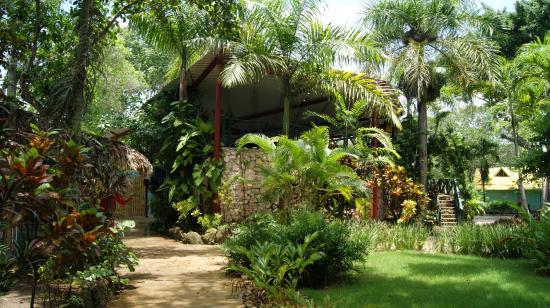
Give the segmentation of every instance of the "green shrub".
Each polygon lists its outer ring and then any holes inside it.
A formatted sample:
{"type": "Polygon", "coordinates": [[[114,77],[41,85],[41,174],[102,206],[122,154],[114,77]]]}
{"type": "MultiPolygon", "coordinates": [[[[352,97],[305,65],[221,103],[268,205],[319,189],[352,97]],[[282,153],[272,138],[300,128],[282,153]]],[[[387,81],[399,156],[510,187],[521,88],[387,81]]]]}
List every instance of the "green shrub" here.
{"type": "Polygon", "coordinates": [[[446,253],[454,253],[503,258],[521,257],[524,253],[525,247],[525,241],[517,235],[522,232],[524,227],[516,225],[505,225],[501,224],[493,225],[476,225],[467,223],[441,230],[437,235],[437,247],[439,251],[446,253]]]}
{"type": "Polygon", "coordinates": [[[241,225],[235,229],[233,235],[224,242],[224,246],[230,265],[250,266],[250,260],[243,252],[243,248],[249,250],[258,243],[263,243],[267,242],[281,245],[285,245],[290,242],[297,245],[303,244],[306,237],[311,234],[319,234],[316,238],[308,247],[307,257],[315,252],[322,252],[323,256],[310,265],[307,272],[299,278],[298,284],[313,286],[322,285],[339,274],[351,269],[355,261],[363,261],[368,252],[368,242],[352,237],[352,226],[350,222],[336,220],[328,222],[320,212],[309,212],[303,208],[292,213],[288,219],[276,219],[276,214],[263,214],[255,215],[248,219],[241,225]]]}
{"type": "Polygon", "coordinates": [[[8,247],[4,246],[5,245],[0,245],[0,293],[7,292],[13,287],[14,283],[14,277],[17,267],[16,259],[10,255],[8,247]]]}
{"type": "Polygon", "coordinates": [[[464,203],[464,213],[467,220],[469,221],[473,220],[474,216],[483,215],[485,215],[485,204],[482,200],[472,199],[465,202],[464,203]]]}
{"type": "Polygon", "coordinates": [[[503,214],[517,214],[516,208],[517,204],[511,201],[503,200],[494,200],[492,201],[491,201],[486,204],[485,213],[490,214],[494,214],[498,215],[503,214]]]}
{"type": "Polygon", "coordinates": [[[277,238],[281,235],[278,231],[279,225],[271,214],[256,213],[249,217],[237,227],[233,230],[232,235],[225,240],[223,246],[225,253],[229,260],[229,264],[234,265],[248,266],[250,262],[246,255],[241,248],[241,247],[249,249],[259,241],[268,242],[281,242],[281,239],[277,238]]]}
{"type": "Polygon", "coordinates": [[[323,258],[323,252],[313,250],[310,246],[319,235],[318,231],[302,239],[302,244],[298,245],[292,242],[288,242],[283,245],[271,242],[264,242],[255,244],[249,249],[242,247],[238,248],[246,257],[248,262],[248,266],[239,265],[235,264],[227,266],[225,269],[245,275],[254,285],[258,289],[265,292],[258,292],[265,298],[259,299],[259,303],[281,304],[298,304],[304,301],[296,290],[299,281],[303,275],[310,271],[313,264],[323,258]]]}
{"type": "Polygon", "coordinates": [[[421,250],[425,242],[428,238],[430,234],[430,230],[421,224],[400,224],[394,225],[386,222],[370,221],[356,224],[354,228],[354,237],[360,237],[368,246],[370,250],[386,251],[395,249],[400,250],[404,249],[409,250],[421,250]]]}
{"type": "Polygon", "coordinates": [[[531,258],[535,259],[537,262],[537,273],[546,275],[550,275],[550,208],[548,207],[541,211],[540,220],[530,220],[529,227],[524,230],[524,232],[520,233],[519,237],[526,242],[526,255],[531,258]]]}

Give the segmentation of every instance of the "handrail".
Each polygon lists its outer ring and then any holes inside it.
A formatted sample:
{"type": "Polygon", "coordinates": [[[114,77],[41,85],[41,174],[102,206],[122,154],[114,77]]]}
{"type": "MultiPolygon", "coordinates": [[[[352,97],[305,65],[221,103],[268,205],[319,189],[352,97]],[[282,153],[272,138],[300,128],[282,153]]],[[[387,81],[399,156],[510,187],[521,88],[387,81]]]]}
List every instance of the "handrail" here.
{"type": "Polygon", "coordinates": [[[460,191],[458,181],[455,179],[428,179],[428,187],[435,187],[437,191],[437,194],[446,194],[452,196],[455,209],[455,215],[458,222],[462,221],[464,217],[464,209],[460,194],[460,191]]]}

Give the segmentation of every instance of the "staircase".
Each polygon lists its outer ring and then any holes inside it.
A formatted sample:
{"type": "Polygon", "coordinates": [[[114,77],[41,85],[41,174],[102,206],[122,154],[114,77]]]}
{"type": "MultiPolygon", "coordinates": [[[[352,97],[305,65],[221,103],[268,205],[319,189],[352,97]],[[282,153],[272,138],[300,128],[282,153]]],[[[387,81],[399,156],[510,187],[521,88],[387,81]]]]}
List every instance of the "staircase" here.
{"type": "Polygon", "coordinates": [[[440,211],[440,226],[451,226],[457,224],[457,218],[455,210],[455,205],[453,200],[450,195],[442,194],[438,194],[437,199],[437,204],[440,211]]]}

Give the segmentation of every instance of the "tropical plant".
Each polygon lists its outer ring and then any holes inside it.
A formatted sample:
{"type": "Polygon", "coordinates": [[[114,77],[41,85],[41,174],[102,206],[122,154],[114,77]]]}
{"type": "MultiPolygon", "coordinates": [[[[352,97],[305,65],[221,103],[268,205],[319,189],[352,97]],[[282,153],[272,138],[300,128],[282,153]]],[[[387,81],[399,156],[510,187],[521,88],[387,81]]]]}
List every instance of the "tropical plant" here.
{"type": "Polygon", "coordinates": [[[17,261],[10,253],[8,248],[4,245],[0,245],[0,294],[9,291],[13,287],[14,283],[14,277],[18,267],[17,265],[17,261]]]}
{"type": "Polygon", "coordinates": [[[399,160],[400,156],[396,151],[393,145],[391,136],[386,132],[378,128],[372,128],[362,127],[357,130],[357,135],[352,146],[352,150],[359,156],[359,160],[364,164],[378,167],[382,167],[388,165],[393,165],[394,158],[399,160]]]}
{"type": "Polygon", "coordinates": [[[348,148],[349,137],[355,135],[361,125],[360,121],[370,106],[369,102],[365,100],[358,100],[351,103],[346,101],[344,97],[339,93],[333,90],[332,95],[333,99],[332,101],[335,108],[335,115],[333,116],[326,114],[311,111],[307,111],[304,115],[312,117],[317,117],[329,123],[332,127],[336,129],[338,133],[343,133],[343,144],[344,148],[348,148]]]}
{"type": "Polygon", "coordinates": [[[366,40],[364,34],[341,27],[321,22],[319,16],[319,0],[264,0],[253,2],[242,12],[239,39],[226,48],[225,62],[220,77],[226,87],[252,83],[267,75],[278,76],[282,82],[283,134],[290,136],[291,108],[304,94],[314,92],[328,93],[335,89],[351,100],[365,99],[373,107],[377,107],[383,114],[398,124],[397,106],[377,85],[375,81],[365,75],[339,71],[332,68],[337,61],[350,62],[358,59],[359,51],[364,51],[365,58],[377,63],[382,60],[382,56],[370,41],[366,40]]]}
{"type": "Polygon", "coordinates": [[[417,209],[417,205],[416,201],[412,200],[404,200],[401,206],[402,207],[401,214],[400,218],[397,221],[397,223],[406,223],[412,220],[412,218],[416,215],[417,209]]]}
{"type": "MultiPolygon", "coordinates": [[[[544,42],[540,41],[528,44],[521,48],[516,58],[512,62],[501,58],[497,78],[489,86],[485,94],[491,98],[491,102],[502,110],[500,117],[511,124],[503,129],[502,136],[513,143],[514,157],[518,164],[522,152],[521,147],[528,147],[528,143],[520,134],[526,123],[536,123],[545,117],[545,107],[548,103],[547,95],[550,88],[548,70],[550,66],[546,56],[549,50],[549,39],[544,42]],[[507,132],[511,130],[511,135],[507,132]]],[[[520,200],[524,210],[529,212],[524,185],[525,176],[523,168],[519,168],[518,189],[520,193],[520,200]]],[[[543,144],[537,146],[533,151],[541,153],[543,144]]]]}
{"type": "Polygon", "coordinates": [[[374,181],[376,181],[386,189],[388,196],[385,209],[384,211],[385,215],[384,219],[394,222],[398,221],[402,216],[404,221],[409,221],[421,217],[426,214],[429,199],[420,186],[407,176],[405,169],[401,166],[386,166],[386,168],[375,177],[374,181]],[[413,201],[415,206],[413,207],[411,201],[413,201]],[[407,212],[403,212],[406,206],[407,212]]]}
{"type": "Polygon", "coordinates": [[[37,126],[31,125],[32,132],[18,131],[8,131],[1,141],[7,143],[2,145],[0,164],[1,181],[0,188],[2,192],[0,202],[2,213],[2,229],[7,233],[15,227],[34,226],[32,230],[27,228],[18,239],[22,241],[12,243],[17,254],[32,273],[33,279],[31,302],[35,300],[36,285],[39,281],[47,284],[58,279],[64,280],[80,271],[103,262],[110,264],[114,273],[120,264],[135,262],[135,258],[117,236],[118,228],[112,225],[111,214],[112,206],[107,206],[103,201],[112,199],[114,204],[120,196],[117,191],[122,188],[117,175],[109,173],[119,171],[116,167],[108,166],[109,172],[102,173],[106,167],[101,165],[89,171],[88,155],[100,156],[102,150],[97,148],[84,148],[71,139],[67,140],[62,134],[40,131],[37,126]],[[103,249],[102,241],[108,241],[110,249],[103,249]],[[111,178],[103,181],[107,175],[111,178]]]}
{"type": "Polygon", "coordinates": [[[464,202],[464,213],[467,220],[469,221],[473,220],[474,217],[480,215],[485,215],[485,203],[479,200],[475,199],[471,199],[464,202]]]}
{"type": "Polygon", "coordinates": [[[353,154],[341,148],[329,149],[329,131],[327,127],[315,127],[303,133],[297,141],[284,136],[270,138],[262,135],[252,134],[247,134],[237,141],[237,149],[239,150],[250,144],[258,146],[267,156],[270,164],[262,169],[263,178],[264,196],[267,200],[278,203],[280,209],[287,210],[292,200],[298,194],[302,201],[312,204],[322,195],[330,196],[340,195],[348,199],[355,193],[365,193],[366,189],[365,184],[350,167],[343,165],[341,159],[347,156],[353,156],[353,154]]]}
{"type": "Polygon", "coordinates": [[[490,158],[498,159],[498,144],[489,140],[485,138],[481,138],[479,142],[478,147],[474,150],[475,154],[479,161],[479,166],[480,180],[482,184],[482,190],[483,202],[487,201],[486,200],[486,185],[489,180],[490,158]]]}
{"type": "Polygon", "coordinates": [[[516,235],[522,232],[525,226],[501,224],[484,226],[476,225],[469,223],[465,223],[453,227],[441,230],[437,235],[437,247],[441,252],[452,253],[469,254],[481,256],[505,258],[520,257],[524,255],[526,247],[524,239],[516,235]]]}
{"type": "Polygon", "coordinates": [[[426,241],[431,234],[430,230],[424,225],[419,223],[407,224],[396,224],[378,221],[363,221],[353,225],[352,238],[359,238],[368,243],[367,247],[368,251],[410,250],[422,250],[426,241]]]}
{"type": "Polygon", "coordinates": [[[541,213],[539,221],[531,221],[531,229],[529,233],[527,249],[527,253],[537,261],[537,272],[546,275],[550,275],[550,212],[548,209],[548,203],[541,213]]]}
{"type": "Polygon", "coordinates": [[[159,160],[170,172],[171,176],[166,178],[159,190],[167,192],[167,200],[160,206],[166,206],[169,202],[179,213],[180,222],[186,222],[190,212],[198,208],[202,213],[209,214],[212,210],[211,206],[213,197],[221,181],[222,161],[212,159],[213,145],[213,126],[210,121],[206,121],[195,115],[191,103],[187,101],[177,101],[170,104],[171,111],[162,118],[163,132],[166,136],[158,155],[159,160]]]}
{"type": "Polygon", "coordinates": [[[310,244],[319,236],[318,232],[305,237],[302,244],[297,244],[290,242],[283,245],[270,242],[266,242],[258,243],[249,248],[243,247],[237,247],[246,257],[248,261],[248,266],[236,265],[229,265],[224,269],[244,275],[254,283],[255,287],[265,292],[266,299],[260,301],[272,304],[295,304],[293,299],[296,297],[298,282],[302,277],[307,274],[313,264],[323,257],[323,253],[319,251],[309,248],[310,244]]]}
{"type": "Polygon", "coordinates": [[[205,11],[199,9],[195,6],[184,1],[177,1],[170,4],[163,2],[159,2],[151,3],[150,9],[134,15],[130,20],[130,27],[140,34],[149,42],[159,49],[171,53],[175,58],[174,64],[177,64],[177,69],[179,81],[179,101],[187,100],[187,81],[186,77],[187,71],[192,64],[194,64],[206,50],[206,46],[200,44],[198,38],[205,37],[207,33],[207,15],[205,11]]]}
{"type": "Polygon", "coordinates": [[[550,149],[550,143],[548,137],[548,131],[550,131],[550,127],[547,120],[550,109],[550,72],[550,61],[547,56],[550,51],[550,38],[548,35],[544,41],[538,41],[523,45],[519,50],[517,57],[513,60],[517,73],[518,80],[517,85],[521,103],[517,105],[519,112],[525,115],[526,121],[532,135],[529,139],[531,146],[527,148],[521,163],[525,166],[525,171],[532,175],[540,177],[548,177],[550,174],[547,161],[550,156],[548,149],[550,149]]]}
{"type": "Polygon", "coordinates": [[[369,2],[366,7],[364,20],[366,25],[373,29],[373,39],[383,45],[391,58],[391,75],[403,86],[405,93],[416,99],[418,114],[418,160],[420,184],[427,190],[428,164],[427,133],[427,104],[439,97],[439,92],[445,77],[452,78],[458,85],[465,86],[475,79],[491,77],[493,69],[495,48],[485,39],[472,31],[486,25],[476,12],[472,10],[467,1],[421,0],[380,0],[369,2]]]}
{"type": "Polygon", "coordinates": [[[231,237],[227,238],[223,245],[230,265],[237,265],[249,267],[250,261],[243,252],[241,247],[249,249],[258,243],[273,243],[284,246],[289,242],[301,245],[309,234],[319,234],[308,246],[307,257],[311,253],[320,252],[323,256],[308,267],[308,271],[299,277],[298,284],[303,285],[318,286],[329,282],[339,275],[353,268],[354,262],[361,261],[368,253],[369,243],[361,237],[353,236],[351,222],[339,220],[328,222],[321,212],[312,212],[306,208],[295,211],[287,220],[276,219],[276,214],[257,214],[250,217],[235,229],[231,237]]]}

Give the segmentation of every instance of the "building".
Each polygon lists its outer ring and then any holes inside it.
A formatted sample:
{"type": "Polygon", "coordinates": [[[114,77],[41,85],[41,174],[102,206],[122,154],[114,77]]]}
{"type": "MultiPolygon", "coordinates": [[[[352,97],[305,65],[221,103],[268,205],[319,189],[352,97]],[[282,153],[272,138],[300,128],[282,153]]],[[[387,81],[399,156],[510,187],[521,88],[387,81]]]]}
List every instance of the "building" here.
{"type": "MultiPolygon", "coordinates": [[[[517,184],[519,177],[519,173],[508,167],[494,167],[489,169],[489,180],[485,185],[486,197],[487,201],[502,200],[514,202],[518,202],[519,198],[519,193],[517,184]]],[[[541,208],[542,204],[542,198],[541,181],[525,180],[524,184],[526,192],[527,201],[531,210],[537,210],[541,208]]],[[[482,191],[483,189],[483,184],[481,181],[479,169],[477,169],[474,178],[474,183],[477,190],[482,191]]]]}

